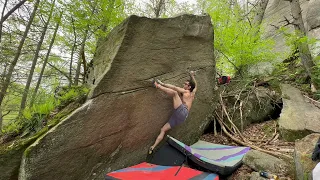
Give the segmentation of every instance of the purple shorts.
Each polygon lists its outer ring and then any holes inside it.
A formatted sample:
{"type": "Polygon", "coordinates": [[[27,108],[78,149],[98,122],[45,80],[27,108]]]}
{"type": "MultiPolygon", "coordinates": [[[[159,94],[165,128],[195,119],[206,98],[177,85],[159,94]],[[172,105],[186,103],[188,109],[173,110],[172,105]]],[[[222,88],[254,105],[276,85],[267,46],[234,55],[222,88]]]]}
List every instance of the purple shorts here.
{"type": "Polygon", "coordinates": [[[186,105],[185,104],[181,104],[177,109],[175,109],[171,117],[170,118],[168,123],[170,124],[171,128],[172,128],[180,124],[185,121],[187,117],[189,112],[186,105]]]}

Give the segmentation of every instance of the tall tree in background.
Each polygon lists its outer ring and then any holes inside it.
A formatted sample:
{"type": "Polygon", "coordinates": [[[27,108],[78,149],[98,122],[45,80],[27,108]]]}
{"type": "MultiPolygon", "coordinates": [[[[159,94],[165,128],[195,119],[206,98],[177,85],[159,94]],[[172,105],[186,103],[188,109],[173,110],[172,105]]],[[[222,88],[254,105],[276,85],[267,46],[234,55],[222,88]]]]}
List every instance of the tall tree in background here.
{"type": "Polygon", "coordinates": [[[32,107],[35,101],[36,96],[38,92],[43,75],[49,58],[50,53],[54,43],[57,33],[58,30],[61,22],[61,18],[63,14],[62,12],[61,12],[56,24],[53,35],[51,39],[49,47],[44,60],[39,77],[37,81],[37,83],[30,102],[30,107],[32,107]]]}
{"type": "Polygon", "coordinates": [[[246,14],[239,4],[234,1],[226,0],[208,0],[205,11],[211,16],[214,28],[214,32],[215,39],[214,43],[219,59],[217,62],[217,67],[225,72],[222,73],[230,73],[247,74],[246,72],[249,67],[260,62],[271,61],[274,59],[275,55],[273,52],[273,44],[272,40],[267,38],[263,39],[260,38],[260,34],[251,23],[253,19],[249,18],[255,16],[252,14],[246,14]],[[248,17],[244,17],[245,14],[248,17]]]}
{"type": "Polygon", "coordinates": [[[87,64],[85,56],[85,44],[88,37],[89,27],[90,26],[88,26],[84,33],[84,36],[81,42],[81,46],[80,49],[79,54],[78,58],[79,57],[77,65],[75,77],[74,81],[74,85],[76,85],[77,86],[79,82],[80,72],[81,64],[83,64],[84,74],[86,70],[86,64],[87,64]]]}
{"type": "MultiPolygon", "coordinates": [[[[293,24],[296,31],[296,35],[301,38],[305,37],[306,35],[306,31],[304,25],[304,23],[302,17],[302,11],[301,9],[299,0],[285,0],[290,2],[291,11],[293,18],[293,22],[289,24],[293,24]]],[[[303,42],[296,42],[298,43],[297,45],[299,50],[299,54],[301,59],[301,61],[309,77],[311,78],[312,73],[312,69],[315,65],[313,61],[312,62],[312,57],[310,52],[309,47],[307,43],[302,41],[303,42]]]]}
{"type": "Polygon", "coordinates": [[[258,26],[260,26],[262,22],[266,9],[266,8],[268,4],[269,0],[260,0],[257,6],[254,18],[253,23],[254,24],[258,26]]]}
{"type": "Polygon", "coordinates": [[[69,66],[69,75],[70,79],[69,84],[69,86],[70,88],[73,82],[72,79],[72,66],[74,57],[74,53],[77,48],[77,33],[75,28],[74,21],[73,17],[71,17],[71,21],[73,33],[74,39],[73,38],[73,43],[71,51],[71,56],[69,66]]]}
{"type": "Polygon", "coordinates": [[[78,78],[78,85],[85,76],[87,63],[93,58],[95,51],[98,39],[105,38],[112,28],[121,22],[126,16],[124,9],[125,5],[124,0],[75,0],[71,1],[65,0],[59,0],[54,4],[55,9],[65,12],[60,24],[55,21],[47,21],[50,10],[48,6],[52,0],[42,0],[40,5],[40,0],[34,0],[26,4],[27,0],[15,0],[16,2],[8,0],[2,0],[1,5],[1,23],[5,22],[1,33],[3,42],[1,42],[0,65],[1,76],[0,91],[1,108],[0,113],[1,123],[3,116],[9,114],[5,120],[6,125],[19,121],[16,117],[20,109],[26,111],[25,116],[34,112],[36,108],[46,103],[46,99],[57,87],[74,84],[74,79],[77,74],[78,78]],[[33,87],[32,79],[38,78],[35,84],[35,89],[30,99],[30,104],[28,95],[33,87]],[[42,53],[44,47],[50,47],[46,53],[42,53]],[[76,62],[80,62],[80,69],[78,72],[76,62]],[[28,105],[34,105],[32,108],[27,108],[28,105]],[[42,62],[38,62],[43,55],[42,62]],[[46,3],[45,10],[42,6],[46,3]],[[39,11],[37,11],[38,6],[41,6],[39,11]],[[55,26],[54,31],[50,27],[55,26]],[[12,96],[16,97],[13,102],[12,96]],[[20,11],[15,11],[18,7],[20,11]],[[54,34],[49,36],[49,32],[54,34]]]}
{"type": "Polygon", "coordinates": [[[83,36],[82,40],[80,44],[80,49],[79,53],[77,66],[75,75],[74,84],[75,85],[77,86],[79,83],[80,72],[81,64],[83,65],[84,75],[86,71],[86,66],[87,64],[85,54],[85,46],[87,39],[89,35],[89,28],[92,26],[91,21],[96,11],[98,4],[98,2],[92,2],[94,3],[88,2],[88,6],[86,7],[89,7],[90,14],[88,14],[84,15],[89,17],[86,22],[86,25],[84,29],[83,36]]]}
{"type": "MultiPolygon", "coordinates": [[[[12,75],[14,69],[21,54],[21,51],[27,36],[34,18],[39,5],[40,0],[36,0],[34,6],[34,7],[27,25],[25,29],[24,33],[21,40],[20,41],[19,45],[14,58],[9,67],[7,74],[5,75],[5,79],[3,84],[1,88],[0,97],[0,108],[7,91],[12,75]]],[[[0,130],[2,126],[2,116],[0,116],[0,130]]],[[[1,111],[1,107],[0,109],[1,111]]]]}
{"type": "Polygon", "coordinates": [[[151,1],[147,3],[147,7],[151,9],[154,14],[154,17],[159,18],[161,14],[163,14],[165,12],[166,6],[166,2],[167,4],[166,0],[149,0],[151,1]]]}
{"type": "Polygon", "coordinates": [[[17,4],[10,10],[5,14],[4,14],[8,1],[9,0],[5,0],[3,7],[2,14],[1,12],[0,28],[0,41],[1,43],[2,33],[2,29],[4,21],[6,21],[11,14],[24,4],[27,0],[23,0],[21,1],[17,4]]]}
{"type": "Polygon", "coordinates": [[[27,81],[25,87],[22,97],[20,108],[20,114],[25,109],[27,97],[29,93],[29,90],[33,75],[38,59],[40,50],[44,39],[52,16],[55,4],[55,0],[53,0],[52,4],[51,5],[47,21],[46,21],[42,31],[40,39],[37,45],[36,51],[34,55],[34,56],[30,70],[27,81]]]}

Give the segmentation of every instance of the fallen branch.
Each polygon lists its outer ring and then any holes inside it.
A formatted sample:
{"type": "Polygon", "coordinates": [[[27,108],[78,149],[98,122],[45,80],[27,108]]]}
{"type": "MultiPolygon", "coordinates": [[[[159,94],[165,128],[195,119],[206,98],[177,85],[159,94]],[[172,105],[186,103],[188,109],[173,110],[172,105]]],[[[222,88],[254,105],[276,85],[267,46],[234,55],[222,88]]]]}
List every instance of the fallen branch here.
{"type": "Polygon", "coordinates": [[[290,149],[286,148],[288,149],[281,148],[277,149],[278,148],[271,148],[267,147],[267,149],[274,151],[282,152],[287,153],[293,153],[294,151],[294,149],[290,149]]]}
{"type": "MultiPolygon", "coordinates": [[[[230,128],[225,124],[226,123],[222,121],[223,125],[231,132],[233,132],[231,128],[230,128]]],[[[218,114],[216,111],[215,111],[217,118],[222,119],[218,114]]]]}
{"type": "Polygon", "coordinates": [[[242,145],[250,147],[253,149],[269,154],[277,157],[282,158],[280,157],[292,160],[292,157],[281,153],[271,151],[262,149],[256,146],[242,141],[236,138],[229,133],[225,128],[220,119],[218,119],[219,125],[220,123],[221,128],[226,135],[234,141],[239,144],[242,145]]]}
{"type": "Polygon", "coordinates": [[[241,128],[241,132],[243,132],[243,125],[244,127],[243,122],[242,107],[242,103],[244,102],[240,101],[240,108],[239,106],[240,114],[241,128]]]}
{"type": "MultiPolygon", "coordinates": [[[[266,145],[268,145],[272,140],[273,142],[275,138],[276,139],[277,134],[279,137],[279,134],[277,132],[277,127],[275,122],[275,127],[274,132],[272,136],[265,144],[266,145]]],[[[277,138],[278,138],[278,137],[277,136],[277,138]]]]}
{"type": "Polygon", "coordinates": [[[238,133],[241,138],[246,142],[247,142],[246,138],[244,138],[244,137],[237,127],[235,125],[232,120],[231,120],[224,104],[222,98],[221,93],[220,95],[220,103],[222,107],[223,111],[226,115],[229,122],[231,123],[232,127],[233,128],[234,128],[236,132],[234,133],[238,133]]]}
{"type": "Polygon", "coordinates": [[[214,136],[218,135],[217,134],[216,123],[216,117],[214,120],[214,136]]]}

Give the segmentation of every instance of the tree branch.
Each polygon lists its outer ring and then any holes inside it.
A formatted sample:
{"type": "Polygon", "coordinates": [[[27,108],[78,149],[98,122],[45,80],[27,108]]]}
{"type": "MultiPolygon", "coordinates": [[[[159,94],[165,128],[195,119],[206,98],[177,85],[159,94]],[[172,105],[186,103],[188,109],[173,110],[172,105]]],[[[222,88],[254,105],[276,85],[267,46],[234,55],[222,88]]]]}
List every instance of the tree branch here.
{"type": "Polygon", "coordinates": [[[70,81],[71,81],[71,76],[70,78],[66,72],[64,72],[50,63],[48,61],[48,65],[53,68],[59,72],[64,76],[70,81]]]}
{"type": "Polygon", "coordinates": [[[7,115],[12,111],[10,109],[9,111],[1,116],[1,118],[5,117],[7,115]]]}
{"type": "Polygon", "coordinates": [[[222,52],[223,51],[217,50],[219,52],[224,56],[225,56],[230,63],[234,66],[237,71],[240,71],[236,65],[222,52]]]}

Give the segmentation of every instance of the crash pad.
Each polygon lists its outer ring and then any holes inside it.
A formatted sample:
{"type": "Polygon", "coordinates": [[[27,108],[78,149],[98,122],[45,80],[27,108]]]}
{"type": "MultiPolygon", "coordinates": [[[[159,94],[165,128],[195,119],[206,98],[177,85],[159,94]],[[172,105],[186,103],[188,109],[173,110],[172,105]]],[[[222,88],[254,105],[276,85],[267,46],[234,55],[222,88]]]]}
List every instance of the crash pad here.
{"type": "Polygon", "coordinates": [[[249,147],[231,146],[216,144],[211,143],[200,140],[194,144],[190,146],[186,145],[178,140],[168,135],[167,142],[174,147],[184,154],[197,165],[203,168],[218,174],[221,175],[229,175],[233,173],[237,169],[241,166],[243,157],[250,149],[249,147]]]}
{"type": "Polygon", "coordinates": [[[219,180],[219,176],[216,174],[204,172],[193,169],[187,167],[179,166],[164,166],[152,164],[144,162],[130,167],[111,172],[107,174],[105,179],[108,180],[117,180],[121,179],[130,180],[138,180],[136,179],[143,180],[219,180]]]}

